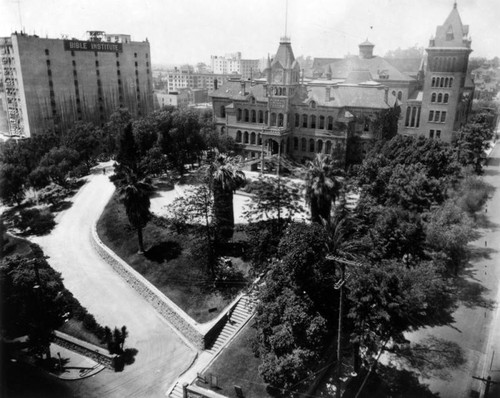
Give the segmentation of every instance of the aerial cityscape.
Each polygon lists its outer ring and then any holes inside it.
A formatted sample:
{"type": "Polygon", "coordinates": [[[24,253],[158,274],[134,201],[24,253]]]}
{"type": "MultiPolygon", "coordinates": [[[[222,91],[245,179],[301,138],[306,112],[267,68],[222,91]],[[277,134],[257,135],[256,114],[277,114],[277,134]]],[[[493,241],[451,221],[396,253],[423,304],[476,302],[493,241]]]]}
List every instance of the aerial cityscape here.
{"type": "Polygon", "coordinates": [[[500,48],[500,6],[493,0],[372,0],[201,1],[87,2],[52,0],[45,4],[17,0],[0,4],[0,397],[141,397],[202,398],[345,397],[500,398],[500,148],[500,48]]]}

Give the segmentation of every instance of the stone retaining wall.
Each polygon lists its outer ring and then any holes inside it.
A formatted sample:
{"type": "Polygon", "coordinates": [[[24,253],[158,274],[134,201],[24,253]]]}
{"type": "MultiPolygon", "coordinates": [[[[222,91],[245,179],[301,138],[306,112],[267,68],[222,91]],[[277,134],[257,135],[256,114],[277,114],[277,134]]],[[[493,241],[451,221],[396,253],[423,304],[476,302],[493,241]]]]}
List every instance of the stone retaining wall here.
{"type": "Polygon", "coordinates": [[[62,347],[80,354],[93,360],[109,369],[114,369],[113,364],[114,356],[109,354],[103,349],[94,345],[80,340],[59,331],[55,331],[54,343],[62,347]]]}
{"type": "Polygon", "coordinates": [[[170,300],[148,281],[124,261],[120,258],[103,243],[98,236],[95,224],[91,232],[91,240],[94,247],[99,254],[122,278],[154,307],[160,315],[164,318],[184,336],[197,348],[201,350],[205,349],[204,335],[198,330],[189,316],[182,311],[177,305],[170,300]]]}

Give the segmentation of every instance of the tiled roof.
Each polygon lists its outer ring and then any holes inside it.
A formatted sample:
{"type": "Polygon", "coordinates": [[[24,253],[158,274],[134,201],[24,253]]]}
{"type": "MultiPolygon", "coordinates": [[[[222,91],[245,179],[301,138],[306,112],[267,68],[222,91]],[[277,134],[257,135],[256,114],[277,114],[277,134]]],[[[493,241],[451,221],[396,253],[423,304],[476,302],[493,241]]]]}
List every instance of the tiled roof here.
{"type": "Polygon", "coordinates": [[[327,98],[327,90],[325,86],[311,86],[307,87],[307,97],[301,102],[304,104],[309,104],[311,100],[315,100],[318,105],[338,108],[349,107],[384,109],[394,105],[396,98],[389,94],[389,105],[385,101],[385,87],[379,84],[375,86],[339,84],[330,88],[330,94],[327,98]]]}

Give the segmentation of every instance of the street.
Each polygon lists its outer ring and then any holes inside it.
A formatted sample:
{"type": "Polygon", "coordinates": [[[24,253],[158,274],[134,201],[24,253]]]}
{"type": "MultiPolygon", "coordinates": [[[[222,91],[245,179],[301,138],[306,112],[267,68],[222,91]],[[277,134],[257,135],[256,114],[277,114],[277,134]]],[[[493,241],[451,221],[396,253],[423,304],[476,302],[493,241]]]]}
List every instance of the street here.
{"type": "MultiPolygon", "coordinates": [[[[444,343],[455,343],[461,350],[456,367],[451,367],[421,377],[421,381],[429,386],[432,392],[439,393],[441,398],[483,397],[485,383],[472,377],[474,376],[486,379],[490,375],[494,381],[500,381],[500,313],[498,307],[500,300],[499,284],[500,278],[500,218],[500,146],[496,145],[492,152],[484,174],[484,180],[496,189],[483,211],[486,226],[479,230],[481,237],[471,244],[473,253],[469,267],[464,270],[461,280],[462,291],[458,308],[453,314],[455,322],[448,326],[422,329],[406,336],[413,342],[425,342],[432,338],[444,343]]],[[[500,396],[500,385],[491,386],[489,398],[500,396]]]]}
{"type": "Polygon", "coordinates": [[[50,235],[31,239],[41,246],[51,266],[62,275],[65,285],[101,325],[112,327],[125,325],[130,333],[124,348],[134,348],[138,350],[134,363],[125,367],[124,372],[117,373],[106,370],[90,378],[75,382],[63,388],[70,388],[74,397],[163,397],[168,387],[191,363],[195,355],[195,350],[188,346],[142,297],[137,293],[105,262],[97,254],[91,244],[90,231],[115,189],[108,176],[97,173],[88,177],[88,181],[73,198],[73,206],[57,215],[57,226],[50,235]]]}

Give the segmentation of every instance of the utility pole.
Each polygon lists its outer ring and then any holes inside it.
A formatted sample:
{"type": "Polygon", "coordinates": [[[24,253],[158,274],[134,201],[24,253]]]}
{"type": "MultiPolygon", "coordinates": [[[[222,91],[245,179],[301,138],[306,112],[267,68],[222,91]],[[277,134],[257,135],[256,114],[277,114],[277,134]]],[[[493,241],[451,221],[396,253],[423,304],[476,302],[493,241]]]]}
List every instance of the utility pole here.
{"type": "Polygon", "coordinates": [[[331,261],[335,261],[341,264],[341,276],[338,282],[335,283],[334,288],[335,290],[339,290],[339,307],[338,324],[337,347],[337,365],[336,384],[337,388],[336,395],[337,398],[341,398],[341,387],[342,365],[341,345],[342,333],[343,304],[343,288],[345,284],[348,280],[350,278],[351,274],[345,272],[345,265],[351,265],[360,266],[361,264],[356,262],[350,261],[339,257],[327,255],[326,259],[331,261]]]}
{"type": "Polygon", "coordinates": [[[471,377],[474,379],[476,379],[482,381],[486,383],[485,391],[483,397],[484,398],[488,398],[490,388],[491,384],[495,385],[496,384],[500,384],[499,382],[495,382],[491,380],[491,376],[489,376],[485,379],[481,377],[473,376],[471,377]]]}

